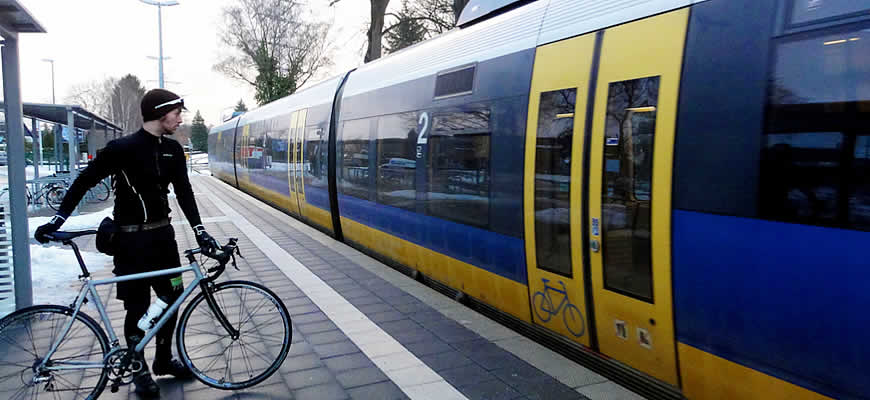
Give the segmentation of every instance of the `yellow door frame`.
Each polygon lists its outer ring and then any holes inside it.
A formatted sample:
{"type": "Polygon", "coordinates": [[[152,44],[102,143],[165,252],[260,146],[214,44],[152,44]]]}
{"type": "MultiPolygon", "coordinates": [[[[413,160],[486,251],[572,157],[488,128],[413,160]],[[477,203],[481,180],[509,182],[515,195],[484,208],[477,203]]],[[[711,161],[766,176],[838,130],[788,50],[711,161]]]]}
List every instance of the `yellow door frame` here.
{"type": "Polygon", "coordinates": [[[675,386],[679,385],[673,317],[671,273],[671,186],[677,103],[685,37],[689,13],[687,8],[608,29],[604,33],[597,82],[591,143],[589,202],[590,212],[590,256],[593,293],[599,349],[602,353],[675,386]],[[653,303],[619,293],[604,287],[603,255],[598,249],[609,245],[601,242],[603,236],[599,229],[604,227],[602,208],[603,155],[605,146],[605,127],[610,83],[659,76],[659,87],[654,138],[651,204],[651,258],[653,303]]]}
{"type": "Polygon", "coordinates": [[[533,322],[557,333],[584,346],[590,347],[589,313],[586,298],[586,279],[583,266],[582,213],[585,201],[582,196],[584,142],[589,78],[594,56],[596,34],[592,33],[575,38],[539,47],[536,52],[529,102],[525,155],[524,188],[524,208],[525,236],[529,297],[533,322]],[[575,89],[576,93],[573,126],[569,190],[571,258],[572,274],[568,276],[538,268],[535,225],[536,159],[540,100],[543,93],[565,89],[575,89]],[[581,315],[577,322],[577,310],[581,315]]]}

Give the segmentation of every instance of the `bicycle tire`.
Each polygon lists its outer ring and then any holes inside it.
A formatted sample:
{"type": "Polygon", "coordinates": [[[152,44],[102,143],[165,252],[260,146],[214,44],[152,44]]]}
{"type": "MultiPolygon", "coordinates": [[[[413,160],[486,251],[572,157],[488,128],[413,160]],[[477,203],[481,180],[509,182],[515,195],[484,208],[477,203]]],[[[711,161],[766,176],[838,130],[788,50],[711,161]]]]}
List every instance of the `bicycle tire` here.
{"type": "MultiPolygon", "coordinates": [[[[72,308],[56,305],[39,305],[18,310],[0,320],[0,372],[0,398],[9,399],[97,399],[108,383],[108,370],[104,368],[96,369],[76,369],[47,371],[42,377],[48,382],[34,382],[35,373],[33,368],[48,351],[67,321],[73,313],[72,308]]],[[[66,337],[62,340],[50,362],[55,363],[66,361],[102,363],[110,349],[110,345],[105,333],[97,322],[86,314],[79,312],[66,337]],[[89,338],[88,330],[94,339],[89,338]]]]}
{"type": "Polygon", "coordinates": [[[289,312],[278,296],[262,285],[247,281],[227,281],[215,285],[211,290],[217,304],[230,322],[239,332],[239,338],[234,340],[220,324],[208,305],[204,293],[200,292],[189,304],[181,315],[176,333],[177,350],[182,361],[198,380],[211,387],[226,390],[235,390],[247,388],[262,382],[276,372],[286,358],[292,342],[292,327],[289,312]],[[238,371],[233,372],[233,363],[238,360],[232,356],[237,351],[243,360],[238,371]],[[263,365],[268,364],[255,374],[254,367],[263,365]],[[222,359],[227,365],[213,368],[222,359]],[[216,377],[210,376],[221,371],[224,376],[216,377]],[[257,356],[255,360],[248,360],[249,355],[257,356]],[[274,351],[275,345],[280,345],[280,350],[274,351]],[[274,321],[273,325],[265,326],[274,321]]]}
{"type": "Polygon", "coordinates": [[[581,337],[585,332],[585,324],[583,316],[578,307],[573,304],[567,304],[563,313],[563,320],[568,331],[576,337],[581,337]],[[579,320],[579,329],[572,329],[572,325],[576,325],[579,320]],[[569,323],[569,314],[570,316],[570,321],[573,323],[569,323]]]}
{"type": "Polygon", "coordinates": [[[89,194],[88,198],[89,202],[101,202],[106,201],[109,197],[110,191],[108,185],[104,181],[100,181],[97,185],[88,190],[89,194]]]}
{"type": "Polygon", "coordinates": [[[553,306],[551,302],[550,302],[542,292],[536,292],[533,296],[532,303],[535,314],[541,322],[547,322],[551,319],[553,306]],[[549,303],[549,310],[544,309],[544,305],[549,303]],[[540,298],[540,304],[539,306],[537,298],[540,298]],[[542,316],[541,312],[545,312],[547,314],[542,316]]]}
{"type": "Polygon", "coordinates": [[[58,211],[67,192],[65,188],[59,186],[51,188],[45,195],[46,202],[53,210],[58,211]]]}

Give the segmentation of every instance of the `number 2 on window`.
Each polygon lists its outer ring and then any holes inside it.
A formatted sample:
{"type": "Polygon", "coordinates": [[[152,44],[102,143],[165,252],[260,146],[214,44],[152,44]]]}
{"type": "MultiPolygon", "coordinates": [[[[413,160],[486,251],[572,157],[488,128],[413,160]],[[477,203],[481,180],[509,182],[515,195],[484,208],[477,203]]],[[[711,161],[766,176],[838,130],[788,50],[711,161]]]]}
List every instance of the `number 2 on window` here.
{"type": "Polygon", "coordinates": [[[418,120],[419,135],[418,133],[416,151],[416,158],[422,158],[422,151],[423,153],[422,145],[426,144],[427,140],[429,125],[429,117],[427,112],[422,112],[418,120]],[[419,125],[423,125],[421,128],[419,125]]]}

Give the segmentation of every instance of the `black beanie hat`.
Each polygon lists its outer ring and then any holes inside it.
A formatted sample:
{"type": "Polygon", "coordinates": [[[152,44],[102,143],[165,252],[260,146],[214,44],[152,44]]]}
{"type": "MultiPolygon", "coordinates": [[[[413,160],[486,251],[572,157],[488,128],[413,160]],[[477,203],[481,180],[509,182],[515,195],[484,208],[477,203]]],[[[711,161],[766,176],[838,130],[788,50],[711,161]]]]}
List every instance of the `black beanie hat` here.
{"type": "Polygon", "coordinates": [[[172,92],[164,89],[152,89],[143,96],[141,103],[141,111],[144,122],[153,120],[157,120],[177,108],[181,108],[186,110],[183,99],[172,92]]]}

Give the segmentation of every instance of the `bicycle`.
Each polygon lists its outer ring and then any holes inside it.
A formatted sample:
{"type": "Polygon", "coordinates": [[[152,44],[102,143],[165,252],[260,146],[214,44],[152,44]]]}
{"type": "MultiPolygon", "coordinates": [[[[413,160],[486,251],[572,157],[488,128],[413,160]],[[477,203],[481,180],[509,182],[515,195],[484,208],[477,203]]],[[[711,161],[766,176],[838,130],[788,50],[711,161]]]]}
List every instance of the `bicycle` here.
{"type": "Polygon", "coordinates": [[[585,323],[582,314],[577,306],[570,302],[568,297],[566,288],[563,282],[559,281],[562,287],[562,291],[556,288],[548,285],[550,279],[542,278],[544,285],[544,292],[539,291],[534,294],[532,300],[536,316],[543,322],[548,322],[551,317],[562,311],[563,321],[566,327],[570,333],[577,337],[582,336],[585,332],[585,323]],[[550,290],[564,295],[558,306],[554,308],[552,299],[550,295],[550,290]],[[547,314],[542,315],[539,310],[547,314]]]}
{"type": "Polygon", "coordinates": [[[39,189],[31,189],[29,186],[26,193],[27,203],[29,205],[36,204],[43,198],[45,198],[45,202],[54,210],[58,210],[67,192],[68,187],[68,183],[64,181],[56,181],[43,184],[39,189]]]}
{"type": "Polygon", "coordinates": [[[71,239],[97,232],[91,230],[78,232],[55,232],[50,239],[72,246],[82,272],[78,279],[84,283],[73,305],[40,305],[21,309],[0,320],[0,375],[0,398],[13,399],[97,399],[111,380],[110,390],[115,393],[120,386],[131,383],[136,373],[147,367],[137,356],[169,318],[198,287],[200,291],[181,313],[176,330],[176,345],[181,362],[193,372],[194,377],[208,386],[225,390],[243,389],[260,383],[276,372],[285,359],[291,345],[292,331],[289,313],[280,298],[267,288],[257,283],[237,280],[215,283],[230,261],[237,270],[235,255],[241,256],[235,237],[217,251],[188,250],[183,253],[189,262],[188,266],[92,281],[77,246],[71,239]],[[195,277],[177,300],[169,306],[133,349],[121,347],[95,286],[173,274],[193,271],[195,277]],[[91,317],[80,310],[88,298],[92,299],[106,331],[91,317]],[[217,265],[209,268],[210,259],[216,260],[217,265]]]}

